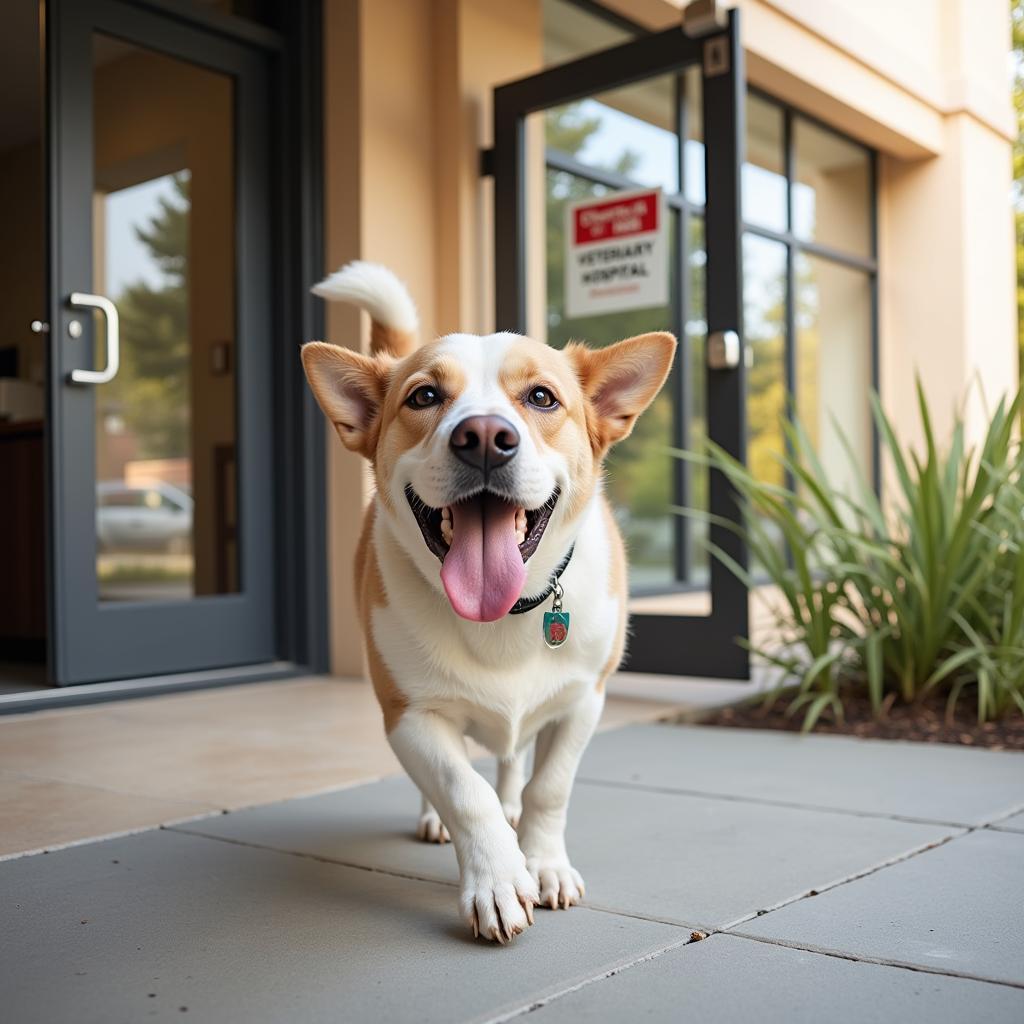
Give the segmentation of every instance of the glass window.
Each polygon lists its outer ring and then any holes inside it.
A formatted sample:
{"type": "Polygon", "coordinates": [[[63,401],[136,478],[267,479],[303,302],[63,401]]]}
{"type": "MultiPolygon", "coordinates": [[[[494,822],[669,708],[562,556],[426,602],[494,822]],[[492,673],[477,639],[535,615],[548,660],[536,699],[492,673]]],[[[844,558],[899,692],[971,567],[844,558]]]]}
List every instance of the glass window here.
{"type": "Polygon", "coordinates": [[[675,80],[673,76],[662,76],[547,111],[545,123],[546,144],[550,153],[567,155],[588,166],[626,177],[640,186],[661,187],[671,194],[679,190],[678,141],[675,125],[675,80]]]}
{"type": "Polygon", "coordinates": [[[784,449],[781,419],[785,412],[787,384],[785,366],[786,338],[786,272],[787,256],[785,244],[747,233],[743,247],[744,273],[744,313],[745,339],[753,356],[748,371],[748,465],[759,479],[778,484],[784,483],[784,474],[777,457],[784,449]]]}
{"type": "Polygon", "coordinates": [[[686,106],[686,138],[684,148],[684,182],[686,199],[691,203],[702,206],[706,200],[705,177],[705,163],[703,125],[702,75],[700,68],[692,67],[685,72],[684,79],[685,84],[684,99],[686,106]]]}
{"type": "Polygon", "coordinates": [[[862,471],[871,466],[872,439],[870,410],[865,398],[872,385],[871,282],[867,273],[815,256],[800,253],[795,261],[796,293],[797,411],[834,483],[848,490],[854,483],[853,473],[837,432],[837,426],[851,445],[862,471]]]}
{"type": "MultiPolygon", "coordinates": [[[[100,601],[174,600],[239,591],[234,463],[236,432],[235,355],[234,84],[231,77],[99,34],[94,39],[94,291],[109,296],[120,310],[121,368],[115,379],[95,388],[97,581],[100,601]]],[[[102,348],[105,329],[96,330],[97,347],[102,348]]]]}
{"type": "Polygon", "coordinates": [[[794,233],[797,237],[862,257],[870,257],[872,242],[871,179],[870,154],[865,148],[796,115],[793,122],[795,162],[795,179],[792,185],[794,233]]]}
{"type": "MultiPolygon", "coordinates": [[[[709,558],[702,542],[707,530],[699,518],[673,519],[665,510],[680,497],[692,509],[707,510],[707,471],[660,455],[658,445],[677,443],[701,451],[706,433],[704,202],[706,194],[701,69],[695,66],[679,76],[665,76],[590,98],[547,113],[547,326],[551,343],[562,344],[572,336],[602,345],[640,331],[681,324],[685,339],[674,379],[639,423],[635,436],[611,454],[609,489],[631,547],[633,610],[678,611],[663,602],[693,596],[708,579],[709,558]],[[669,196],[673,230],[685,229],[684,244],[674,258],[687,260],[686,279],[672,289],[672,307],[571,321],[564,318],[563,215],[566,200],[608,194],[618,175],[642,185],[661,186],[669,196]]],[[[872,217],[873,192],[871,151],[759,93],[748,93],[746,100],[746,161],[742,169],[745,340],[748,346],[748,464],[763,481],[785,485],[783,418],[792,402],[840,486],[849,481],[831,418],[841,422],[865,474],[870,480],[873,442],[868,396],[873,378],[873,293],[876,275],[872,217]],[[808,250],[816,244],[835,251],[834,259],[808,250]]],[[[568,0],[543,0],[546,63],[559,63],[617,44],[642,33],[618,18],[568,0]]]]}
{"type": "Polygon", "coordinates": [[[746,161],[742,170],[742,189],[743,215],[746,222],[778,232],[785,232],[788,226],[787,199],[784,152],[784,116],[781,108],[754,94],[748,94],[746,104],[746,161]]]}
{"type": "MultiPolygon", "coordinates": [[[[688,404],[689,415],[687,445],[692,451],[704,451],[707,434],[706,382],[706,363],[705,340],[707,334],[705,276],[706,261],[704,219],[698,216],[690,216],[689,221],[688,252],[689,272],[689,303],[685,323],[685,333],[689,354],[684,391],[688,404]]],[[[689,556],[687,581],[707,585],[710,573],[709,556],[705,545],[708,523],[698,518],[686,520],[685,530],[689,556]]],[[[709,475],[707,467],[685,464],[683,470],[686,474],[685,505],[705,513],[709,510],[709,475]]]]}
{"type": "MultiPolygon", "coordinates": [[[[631,552],[630,568],[632,589],[639,590],[662,587],[675,581],[675,517],[670,510],[675,501],[674,484],[678,462],[666,450],[673,444],[674,404],[672,386],[668,384],[637,424],[631,437],[614,448],[607,460],[606,488],[631,552]]],[[[585,340],[589,345],[600,346],[650,331],[663,330],[672,323],[672,310],[668,306],[575,318],[565,315],[565,204],[586,198],[613,194],[608,188],[568,173],[548,168],[546,192],[546,226],[547,342],[560,347],[572,339],[585,340]]],[[[676,216],[670,222],[670,252],[675,252],[676,216]]],[[[670,265],[670,277],[676,272],[670,265]]]]}

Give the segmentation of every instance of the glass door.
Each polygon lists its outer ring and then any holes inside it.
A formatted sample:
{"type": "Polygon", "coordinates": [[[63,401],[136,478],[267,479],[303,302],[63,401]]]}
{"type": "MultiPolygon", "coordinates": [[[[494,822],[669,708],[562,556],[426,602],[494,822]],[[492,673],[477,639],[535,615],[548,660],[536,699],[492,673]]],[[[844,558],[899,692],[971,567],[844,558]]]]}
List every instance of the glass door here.
{"type": "Polygon", "coordinates": [[[671,454],[671,448],[701,451],[706,438],[743,459],[745,440],[740,213],[744,79],[735,10],[725,30],[695,40],[677,27],[596,53],[496,89],[494,147],[497,329],[516,329],[560,346],[574,338],[598,346],[648,331],[672,329],[681,342],[672,377],[630,437],[608,459],[607,493],[630,550],[630,602],[632,637],[625,666],[627,670],[747,679],[748,653],[735,642],[748,631],[747,589],[708,552],[708,540],[742,565],[747,557],[741,542],[721,521],[738,518],[734,495],[722,476],[671,454]],[[583,222],[628,224],[638,202],[660,210],[660,239],[630,228],[614,246],[595,242],[579,230],[583,222]],[[657,287],[635,288],[621,273],[663,275],[657,287]],[[648,244],[665,246],[667,259],[645,259],[648,244]],[[581,283],[594,282],[589,301],[580,301],[581,283]]]}
{"type": "Polygon", "coordinates": [[[271,409],[269,183],[267,67],[264,55],[151,10],[116,0],[64,0],[50,4],[52,283],[50,394],[53,620],[51,665],[60,684],[165,674],[269,661],[274,657],[271,409]]]}

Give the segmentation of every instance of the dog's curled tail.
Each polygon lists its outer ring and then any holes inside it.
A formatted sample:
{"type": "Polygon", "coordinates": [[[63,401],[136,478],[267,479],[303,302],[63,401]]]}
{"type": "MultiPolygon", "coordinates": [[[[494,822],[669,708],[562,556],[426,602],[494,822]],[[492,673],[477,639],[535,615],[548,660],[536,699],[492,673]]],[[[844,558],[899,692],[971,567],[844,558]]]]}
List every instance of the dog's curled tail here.
{"type": "Polygon", "coordinates": [[[414,349],[417,343],[418,319],[415,305],[405,285],[392,271],[381,265],[364,261],[352,261],[311,289],[313,293],[327,300],[345,301],[365,309],[371,317],[371,354],[385,353],[398,357],[406,355],[414,349]]]}

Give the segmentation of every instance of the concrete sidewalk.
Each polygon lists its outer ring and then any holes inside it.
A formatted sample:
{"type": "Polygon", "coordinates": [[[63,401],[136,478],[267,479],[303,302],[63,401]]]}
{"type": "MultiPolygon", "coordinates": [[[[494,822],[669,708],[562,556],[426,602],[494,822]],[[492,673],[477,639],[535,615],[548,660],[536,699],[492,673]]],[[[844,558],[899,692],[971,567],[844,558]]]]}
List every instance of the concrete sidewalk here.
{"type": "Polygon", "coordinates": [[[13,1024],[139,1020],[172,1016],[203,1021],[499,1021],[530,1014],[540,1021],[891,1021],[1024,1021],[1024,755],[949,747],[694,727],[638,724],[599,735],[584,760],[570,813],[570,853],[587,882],[587,905],[567,912],[538,911],[536,925],[505,949],[473,940],[457,916],[453,850],[420,844],[411,836],[419,801],[409,781],[399,778],[192,821],[166,828],[0,863],[0,985],[4,1018],[13,1024]]]}

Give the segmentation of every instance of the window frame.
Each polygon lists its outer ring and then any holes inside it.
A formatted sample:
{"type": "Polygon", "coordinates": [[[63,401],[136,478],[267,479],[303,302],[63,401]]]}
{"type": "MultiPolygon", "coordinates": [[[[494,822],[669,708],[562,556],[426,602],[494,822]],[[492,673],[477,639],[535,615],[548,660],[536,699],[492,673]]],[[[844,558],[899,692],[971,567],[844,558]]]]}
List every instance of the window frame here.
{"type": "MultiPolygon", "coordinates": [[[[870,386],[877,395],[879,386],[878,151],[832,125],[748,82],[746,92],[779,109],[783,118],[783,155],[786,184],[786,231],[778,231],[742,220],[741,231],[785,245],[786,256],[784,366],[787,403],[796,408],[798,401],[798,334],[796,326],[796,265],[800,255],[813,256],[866,274],[869,285],[870,386]],[[866,257],[796,236],[793,226],[793,191],[796,163],[794,121],[799,118],[863,150],[868,157],[869,253],[866,257]]],[[[688,314],[692,307],[689,226],[690,217],[704,219],[705,207],[688,199],[685,154],[689,124],[686,73],[675,75],[675,126],[677,137],[678,193],[663,192],[669,215],[679,217],[674,256],[678,270],[670,295],[673,329],[680,346],[669,384],[674,393],[673,442],[679,448],[687,449],[693,398],[691,392],[692,381],[684,378],[681,368],[689,366],[691,355],[690,338],[686,331],[688,314]]],[[[705,585],[691,580],[692,548],[691,519],[678,515],[675,519],[674,570],[675,584],[635,590],[633,596],[698,590],[705,585]]],[[[623,175],[591,166],[562,151],[545,147],[545,172],[558,171],[613,190],[639,188],[639,183],[623,175]]],[[[592,0],[560,0],[639,36],[649,33],[646,28],[592,0]]],[[[678,506],[688,506],[691,489],[691,465],[679,459],[673,485],[673,499],[678,506]]],[[[870,423],[870,478],[876,494],[881,492],[880,438],[873,416],[870,423]]],[[[796,482],[787,470],[786,486],[793,488],[796,482]]]]}
{"type": "MultiPolygon", "coordinates": [[[[869,285],[870,383],[875,394],[879,391],[878,212],[878,154],[876,150],[803,110],[748,83],[747,92],[780,109],[783,116],[783,155],[786,184],[786,231],[781,232],[743,220],[742,234],[750,234],[783,244],[786,248],[785,372],[787,401],[796,407],[798,400],[798,334],[796,326],[796,263],[799,255],[806,254],[864,273],[869,285]],[[796,153],[794,121],[798,118],[863,150],[868,158],[869,254],[862,256],[813,241],[799,238],[793,230],[793,193],[795,181],[796,153]]],[[[870,425],[871,449],[871,480],[876,493],[880,493],[881,483],[880,460],[880,438],[873,418],[870,425]]],[[[787,472],[787,487],[794,488],[795,482],[787,472]]]]}

